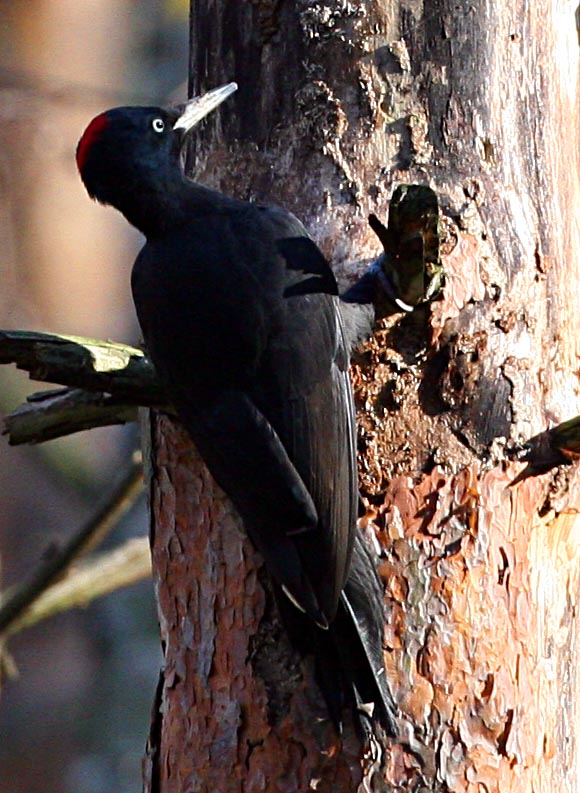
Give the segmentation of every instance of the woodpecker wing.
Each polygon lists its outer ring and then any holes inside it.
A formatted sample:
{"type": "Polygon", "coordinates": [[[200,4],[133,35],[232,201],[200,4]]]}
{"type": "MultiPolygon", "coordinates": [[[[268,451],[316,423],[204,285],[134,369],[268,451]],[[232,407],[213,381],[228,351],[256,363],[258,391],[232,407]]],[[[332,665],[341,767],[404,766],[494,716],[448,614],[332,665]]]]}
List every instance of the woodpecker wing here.
{"type": "Polygon", "coordinates": [[[284,260],[284,289],[272,335],[261,359],[260,371],[252,390],[252,396],[277,432],[314,502],[318,515],[317,531],[301,533],[294,538],[309,579],[313,582],[322,609],[330,621],[334,618],[340,595],[347,578],[355,529],[357,500],[355,414],[348,368],[348,352],[343,332],[336,281],[329,265],[300,222],[290,213],[275,207],[263,207],[259,210],[284,260]]]}
{"type": "Polygon", "coordinates": [[[276,430],[314,502],[318,515],[317,531],[296,535],[296,542],[310,579],[314,582],[324,611],[330,618],[334,617],[339,596],[347,577],[356,518],[357,501],[354,412],[337,297],[316,294],[285,299],[286,319],[264,353],[261,370],[252,392],[253,398],[276,430]]]}

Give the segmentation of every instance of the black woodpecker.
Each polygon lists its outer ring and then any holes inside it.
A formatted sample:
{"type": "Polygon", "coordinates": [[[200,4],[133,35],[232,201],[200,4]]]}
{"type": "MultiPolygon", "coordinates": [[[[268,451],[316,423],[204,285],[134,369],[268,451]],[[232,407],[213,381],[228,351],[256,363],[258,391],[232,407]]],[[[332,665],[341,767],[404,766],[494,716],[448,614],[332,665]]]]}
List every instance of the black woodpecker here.
{"type": "Polygon", "coordinates": [[[317,654],[318,679],[333,720],[338,727],[346,699],[358,705],[369,702],[386,730],[395,732],[395,708],[384,674],[382,646],[383,615],[382,592],[371,553],[356,527],[358,497],[356,467],[355,418],[349,374],[350,341],[346,338],[337,285],[330,267],[300,221],[283,209],[240,201],[195,183],[184,175],[181,153],[188,131],[236,89],[233,82],[173,110],[156,107],[120,107],[103,112],[89,124],[78,145],[76,156],[81,178],[90,196],[119,210],[147,238],[132,270],[132,292],[147,351],[179,416],[211,472],[238,509],[251,540],[263,556],[295,642],[317,654]]]}

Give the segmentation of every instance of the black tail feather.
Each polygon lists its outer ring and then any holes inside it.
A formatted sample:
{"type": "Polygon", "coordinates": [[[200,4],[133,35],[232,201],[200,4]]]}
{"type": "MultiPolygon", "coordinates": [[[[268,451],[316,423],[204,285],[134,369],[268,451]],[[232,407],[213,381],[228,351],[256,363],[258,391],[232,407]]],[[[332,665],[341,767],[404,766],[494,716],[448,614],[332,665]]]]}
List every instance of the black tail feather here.
{"type": "MultiPolygon", "coordinates": [[[[356,711],[370,704],[373,718],[377,720],[389,735],[397,735],[396,707],[385,675],[382,640],[384,625],[383,589],[377,574],[373,556],[362,536],[356,532],[349,578],[342,594],[336,618],[326,630],[322,630],[304,615],[293,608],[284,596],[279,597],[279,607],[293,644],[301,653],[315,655],[316,678],[328,708],[329,714],[338,731],[342,730],[343,710],[349,702],[356,711]]],[[[359,713],[358,720],[368,722],[368,713],[365,707],[363,713],[359,713]]],[[[368,726],[365,722],[362,726],[365,733],[368,726]]]]}
{"type": "Polygon", "coordinates": [[[386,678],[383,654],[384,611],[383,602],[383,587],[377,574],[373,556],[362,536],[356,532],[351,565],[348,581],[341,596],[341,604],[337,618],[332,626],[344,675],[351,683],[359,699],[365,704],[375,704],[375,715],[389,734],[396,735],[396,706],[386,678]]]}

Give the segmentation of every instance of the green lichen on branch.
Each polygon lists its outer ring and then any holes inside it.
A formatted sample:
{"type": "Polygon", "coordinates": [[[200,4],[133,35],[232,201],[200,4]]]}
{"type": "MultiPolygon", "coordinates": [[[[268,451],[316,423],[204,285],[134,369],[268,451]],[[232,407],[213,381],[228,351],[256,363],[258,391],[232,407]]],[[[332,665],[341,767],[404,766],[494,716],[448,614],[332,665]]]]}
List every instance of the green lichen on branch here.
{"type": "Polygon", "coordinates": [[[167,401],[152,364],[140,349],[119,343],[37,332],[0,330],[0,363],[13,364],[29,373],[31,379],[64,385],[66,388],[30,395],[26,403],[4,418],[4,430],[11,445],[42,442],[83,430],[129,422],[136,419],[138,406],[168,408],[167,401]]]}
{"type": "Polygon", "coordinates": [[[0,364],[15,363],[18,368],[29,372],[31,379],[111,394],[120,400],[137,405],[162,406],[167,402],[153,367],[141,350],[124,344],[78,337],[36,332],[1,330],[0,335],[0,364]]]}

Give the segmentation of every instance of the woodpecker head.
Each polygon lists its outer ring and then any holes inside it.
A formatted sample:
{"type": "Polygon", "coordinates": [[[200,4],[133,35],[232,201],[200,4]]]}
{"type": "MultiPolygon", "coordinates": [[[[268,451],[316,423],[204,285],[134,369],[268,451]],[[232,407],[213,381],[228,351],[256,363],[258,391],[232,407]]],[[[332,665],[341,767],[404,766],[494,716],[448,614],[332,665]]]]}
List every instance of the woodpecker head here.
{"type": "Polygon", "coordinates": [[[157,107],[119,107],[104,112],[92,120],[79,141],[76,152],[76,161],[83,182],[90,196],[103,204],[111,204],[127,215],[124,204],[128,200],[139,200],[138,196],[145,196],[149,193],[162,193],[181,177],[181,151],[186,134],[237,89],[236,83],[229,83],[175,108],[165,109],[157,107]]]}

